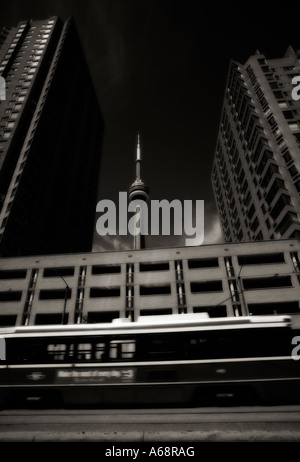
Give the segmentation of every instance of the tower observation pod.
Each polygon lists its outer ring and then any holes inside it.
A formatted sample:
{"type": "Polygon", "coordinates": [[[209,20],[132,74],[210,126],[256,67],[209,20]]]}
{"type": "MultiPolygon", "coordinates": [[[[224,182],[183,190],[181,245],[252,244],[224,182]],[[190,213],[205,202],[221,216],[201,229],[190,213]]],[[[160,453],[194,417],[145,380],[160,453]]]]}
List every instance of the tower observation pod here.
{"type": "Polygon", "coordinates": [[[144,215],[147,211],[147,203],[149,199],[149,188],[145,184],[141,178],[141,155],[140,138],[138,134],[136,157],[136,178],[134,182],[130,187],[128,191],[129,199],[131,206],[131,211],[135,211],[136,215],[136,219],[134,223],[134,250],[138,250],[145,247],[144,236],[142,232],[143,228],[143,215],[145,220],[147,219],[144,215]]]}

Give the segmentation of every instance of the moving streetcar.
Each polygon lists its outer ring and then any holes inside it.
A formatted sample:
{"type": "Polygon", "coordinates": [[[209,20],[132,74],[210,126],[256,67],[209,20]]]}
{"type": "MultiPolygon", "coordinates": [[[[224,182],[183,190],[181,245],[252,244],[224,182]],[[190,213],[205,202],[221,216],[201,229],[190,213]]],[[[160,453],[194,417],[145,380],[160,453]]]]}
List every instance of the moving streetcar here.
{"type": "Polygon", "coordinates": [[[257,399],[269,402],[300,401],[300,364],[292,356],[292,339],[296,335],[292,328],[292,319],[288,316],[262,316],[211,318],[206,314],[183,314],[154,317],[141,316],[135,323],[121,318],[105,324],[50,325],[44,326],[26,326],[0,329],[0,337],[6,341],[6,359],[0,361],[0,407],[26,406],[33,403],[49,407],[134,405],[138,406],[180,404],[204,405],[208,404],[246,402],[257,399]]]}

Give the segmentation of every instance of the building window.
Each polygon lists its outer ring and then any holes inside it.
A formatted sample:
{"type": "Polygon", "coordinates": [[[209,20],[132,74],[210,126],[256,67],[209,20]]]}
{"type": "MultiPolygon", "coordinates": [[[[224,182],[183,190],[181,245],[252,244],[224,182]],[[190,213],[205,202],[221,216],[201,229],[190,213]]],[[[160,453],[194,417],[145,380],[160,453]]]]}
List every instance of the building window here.
{"type": "Polygon", "coordinates": [[[164,271],[169,270],[169,262],[151,262],[149,263],[140,263],[139,267],[140,271],[140,272],[149,271],[164,271]]]}
{"type": "Polygon", "coordinates": [[[281,109],[288,108],[288,104],[284,101],[280,102],[278,102],[278,104],[281,109]]]}
{"type": "Polygon", "coordinates": [[[257,217],[256,217],[252,224],[250,226],[251,230],[254,232],[256,231],[259,225],[259,222],[257,217]]]}
{"type": "Polygon", "coordinates": [[[218,281],[212,281],[196,282],[192,282],[190,283],[191,291],[192,293],[211,292],[216,292],[223,291],[222,281],[220,280],[216,280],[218,281]]]}
{"type": "Polygon", "coordinates": [[[92,266],[92,274],[94,275],[111,274],[116,273],[120,273],[121,271],[121,266],[119,265],[96,265],[92,266]]]}
{"type": "Polygon", "coordinates": [[[294,177],[299,174],[298,170],[295,165],[292,165],[288,170],[292,177],[294,177]]]}
{"type": "MultiPolygon", "coordinates": [[[[52,313],[50,314],[46,313],[42,313],[40,314],[36,314],[35,319],[35,325],[37,325],[62,324],[63,318],[63,314],[61,313],[52,313]]],[[[68,314],[66,313],[65,315],[64,322],[67,323],[68,319],[68,314]]]]}
{"type": "Polygon", "coordinates": [[[59,267],[55,268],[45,268],[43,273],[43,277],[52,277],[69,276],[73,276],[74,274],[74,268],[72,267],[59,267]]]}
{"type": "Polygon", "coordinates": [[[227,315],[227,310],[226,305],[220,305],[216,306],[197,306],[193,308],[193,312],[196,313],[208,313],[210,318],[221,317],[226,317],[227,315]]]}
{"type": "Polygon", "coordinates": [[[283,235],[288,229],[290,227],[294,224],[299,224],[299,222],[298,218],[296,214],[291,212],[288,212],[277,226],[275,230],[276,232],[280,232],[283,235]]]}
{"type": "Polygon", "coordinates": [[[298,131],[299,129],[299,127],[297,123],[288,123],[289,126],[292,131],[298,131]]]}
{"type": "Polygon", "coordinates": [[[295,181],[294,185],[298,193],[300,193],[300,180],[296,180],[298,181],[295,181]]]}
{"type": "Polygon", "coordinates": [[[142,285],[140,287],[140,294],[141,296],[156,295],[167,295],[171,294],[171,287],[168,283],[167,285],[148,285],[150,286],[142,285]]]}
{"type": "Polygon", "coordinates": [[[284,95],[282,91],[273,91],[275,98],[280,99],[284,98],[284,95]]]}
{"type": "Polygon", "coordinates": [[[290,302],[280,302],[264,303],[248,304],[248,308],[250,315],[267,315],[288,314],[299,313],[299,305],[298,301],[292,301],[290,302]]]}
{"type": "Polygon", "coordinates": [[[120,297],[120,288],[118,287],[93,287],[95,288],[90,288],[90,298],[103,298],[116,297],[120,297]]]}
{"type": "Polygon", "coordinates": [[[192,259],[188,260],[188,268],[191,269],[196,269],[212,267],[219,267],[218,258],[205,258],[203,259],[192,259]]]}
{"type": "Polygon", "coordinates": [[[17,319],[17,315],[0,315],[0,327],[6,327],[15,326],[16,324],[17,319]]]}
{"type": "Polygon", "coordinates": [[[65,288],[67,289],[44,289],[40,290],[39,297],[40,300],[52,300],[63,299],[67,298],[70,299],[71,297],[71,289],[65,288]]]}
{"type": "Polygon", "coordinates": [[[283,111],[284,118],[285,117],[288,121],[288,119],[292,119],[294,118],[293,113],[292,111],[283,111]]]}
{"type": "Polygon", "coordinates": [[[255,209],[254,204],[252,204],[248,212],[247,216],[249,220],[251,220],[255,212],[255,209]]]}
{"type": "Polygon", "coordinates": [[[248,265],[275,264],[273,263],[285,263],[284,254],[282,253],[275,253],[270,254],[261,254],[238,256],[238,261],[239,265],[243,266],[248,265]]]}
{"type": "Polygon", "coordinates": [[[290,163],[293,160],[289,151],[287,150],[286,149],[284,153],[282,153],[282,156],[286,164],[290,163]]]}
{"type": "Polygon", "coordinates": [[[281,194],[278,199],[272,208],[270,214],[274,221],[275,221],[278,216],[279,216],[286,206],[291,205],[291,201],[289,196],[284,194],[281,194]]]}
{"type": "Polygon", "coordinates": [[[22,291],[16,291],[8,290],[6,291],[1,291],[0,294],[0,302],[5,302],[20,301],[22,297],[22,291]]]}
{"type": "Polygon", "coordinates": [[[274,275],[273,277],[250,278],[244,279],[243,280],[243,286],[245,290],[266,289],[273,288],[273,289],[277,288],[286,287],[292,287],[292,284],[290,276],[278,276],[274,275]]]}
{"type": "Polygon", "coordinates": [[[270,205],[274,199],[276,195],[280,189],[283,190],[287,191],[285,185],[285,183],[281,180],[277,178],[276,177],[271,187],[270,188],[268,193],[267,193],[265,198],[267,203],[270,205]]]}
{"type": "Polygon", "coordinates": [[[99,312],[88,312],[87,318],[87,322],[90,323],[108,323],[112,322],[113,319],[116,319],[120,317],[120,315],[119,311],[103,311],[99,312]]]}
{"type": "Polygon", "coordinates": [[[172,314],[172,308],[162,308],[160,309],[148,309],[140,310],[140,316],[149,316],[164,315],[168,315],[172,314]]]}
{"type": "Polygon", "coordinates": [[[297,142],[300,143],[300,133],[294,133],[294,136],[297,142]]]}
{"type": "Polygon", "coordinates": [[[27,272],[27,270],[23,270],[20,269],[16,270],[0,270],[0,279],[22,279],[26,278],[27,272]]]}

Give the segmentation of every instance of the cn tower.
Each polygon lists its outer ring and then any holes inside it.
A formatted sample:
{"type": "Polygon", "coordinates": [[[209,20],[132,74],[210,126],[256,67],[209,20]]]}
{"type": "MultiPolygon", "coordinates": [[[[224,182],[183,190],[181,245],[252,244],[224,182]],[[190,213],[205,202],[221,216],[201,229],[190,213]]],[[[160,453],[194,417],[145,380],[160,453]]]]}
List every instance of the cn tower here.
{"type": "Polygon", "coordinates": [[[139,250],[145,247],[144,237],[141,232],[143,216],[143,211],[142,202],[148,203],[149,197],[149,188],[145,184],[141,178],[141,156],[140,137],[138,133],[136,155],[136,179],[130,187],[128,191],[129,198],[129,202],[136,201],[136,213],[140,215],[139,225],[138,227],[136,223],[136,231],[134,237],[134,250],[139,250]]]}

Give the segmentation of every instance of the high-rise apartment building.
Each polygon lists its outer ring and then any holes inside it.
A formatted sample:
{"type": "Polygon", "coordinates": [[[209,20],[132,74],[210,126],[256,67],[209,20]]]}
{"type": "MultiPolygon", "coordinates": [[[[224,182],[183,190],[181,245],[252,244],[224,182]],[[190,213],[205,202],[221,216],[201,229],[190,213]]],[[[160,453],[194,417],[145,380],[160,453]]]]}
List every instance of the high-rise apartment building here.
{"type": "Polygon", "coordinates": [[[0,99],[0,255],[9,256],[91,251],[92,245],[103,132],[103,119],[75,26],[71,18],[65,22],[55,16],[47,20],[21,21],[17,27],[5,28],[0,35],[0,76],[5,79],[5,99],[0,99]]]}
{"type": "Polygon", "coordinates": [[[300,74],[300,53],[289,46],[284,56],[278,59],[269,59],[258,51],[243,65],[234,61],[230,63],[212,174],[212,182],[225,240],[235,242],[253,240],[300,237],[300,102],[293,99],[292,91],[294,87],[292,79],[300,74]]]}

